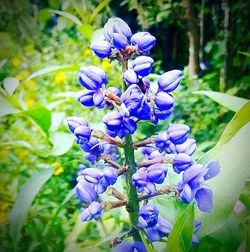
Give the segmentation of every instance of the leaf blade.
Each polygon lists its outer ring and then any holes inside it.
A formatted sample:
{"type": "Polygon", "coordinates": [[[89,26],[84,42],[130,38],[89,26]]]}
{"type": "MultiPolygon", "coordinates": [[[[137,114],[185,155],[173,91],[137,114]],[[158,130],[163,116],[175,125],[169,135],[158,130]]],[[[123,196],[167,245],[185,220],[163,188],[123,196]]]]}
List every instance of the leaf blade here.
{"type": "Polygon", "coordinates": [[[76,24],[80,26],[82,25],[81,19],[80,21],[76,16],[75,16],[70,13],[62,11],[56,10],[51,9],[50,11],[49,9],[49,12],[63,16],[69,19],[75,23],[76,24]]]}

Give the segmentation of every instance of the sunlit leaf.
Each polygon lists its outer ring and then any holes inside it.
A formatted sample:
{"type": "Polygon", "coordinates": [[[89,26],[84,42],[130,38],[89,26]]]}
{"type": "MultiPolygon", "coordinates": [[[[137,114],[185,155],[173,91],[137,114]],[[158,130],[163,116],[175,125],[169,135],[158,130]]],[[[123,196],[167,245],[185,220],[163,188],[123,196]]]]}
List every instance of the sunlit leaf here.
{"type": "Polygon", "coordinates": [[[11,114],[16,114],[20,112],[20,110],[19,110],[12,105],[8,100],[2,97],[0,97],[0,116],[3,116],[11,114]]]}
{"type": "Polygon", "coordinates": [[[202,227],[200,231],[200,236],[202,237],[214,232],[223,226],[228,218],[244,186],[245,182],[250,177],[249,160],[250,138],[249,134],[250,130],[250,123],[242,127],[232,139],[221,147],[216,147],[207,153],[202,159],[204,164],[212,160],[220,161],[221,170],[219,174],[208,182],[212,189],[214,197],[213,201],[214,203],[214,208],[212,214],[201,214],[197,217],[202,221],[202,227]]]}
{"type": "Polygon", "coordinates": [[[41,107],[37,108],[23,112],[26,115],[34,121],[48,137],[49,133],[49,129],[51,124],[51,112],[44,107],[41,107]]]}
{"type": "Polygon", "coordinates": [[[9,214],[10,230],[11,237],[14,243],[17,243],[20,238],[20,233],[26,217],[30,207],[32,203],[39,191],[42,186],[52,175],[54,171],[53,167],[39,172],[35,172],[31,178],[22,186],[18,194],[15,202],[14,205],[9,214]]]}
{"type": "Polygon", "coordinates": [[[49,10],[49,12],[57,14],[65,17],[71,20],[76,24],[80,26],[82,25],[82,22],[75,16],[70,13],[62,11],[56,10],[49,10]]]}
{"type": "Polygon", "coordinates": [[[70,71],[79,70],[80,66],[76,65],[66,65],[62,66],[54,66],[46,67],[33,73],[29,76],[27,78],[25,81],[27,81],[39,76],[49,73],[53,72],[66,71],[70,71]]]}
{"type": "Polygon", "coordinates": [[[58,97],[62,97],[73,98],[77,98],[79,96],[79,92],[75,92],[71,91],[72,92],[64,92],[58,93],[54,96],[58,97]]]}
{"type": "Polygon", "coordinates": [[[181,211],[177,218],[173,229],[170,234],[168,238],[168,243],[167,248],[168,246],[168,251],[175,252],[179,252],[180,250],[180,244],[181,240],[182,242],[183,249],[189,248],[191,243],[193,230],[193,226],[192,221],[194,224],[194,205],[192,204],[188,204],[183,211],[181,211]],[[182,238],[183,232],[183,230],[186,236],[184,241],[182,238]],[[191,240],[190,238],[191,235],[191,240]]]}
{"type": "Polygon", "coordinates": [[[223,145],[224,144],[230,140],[240,129],[242,127],[247,123],[250,122],[250,101],[242,107],[235,115],[229,123],[221,136],[217,144],[217,146],[223,145]]]}
{"type": "Polygon", "coordinates": [[[63,112],[52,112],[52,118],[50,130],[53,132],[55,132],[59,127],[63,121],[65,117],[65,113],[63,112]]]}
{"type": "Polygon", "coordinates": [[[18,86],[19,84],[19,80],[16,78],[12,77],[8,77],[4,79],[3,82],[3,86],[5,90],[6,90],[9,95],[12,95],[18,86]]]}
{"type": "Polygon", "coordinates": [[[50,110],[54,109],[55,107],[63,103],[64,102],[66,101],[64,100],[59,100],[55,101],[47,105],[46,106],[47,109],[50,110]]]}
{"type": "Polygon", "coordinates": [[[58,156],[65,154],[71,147],[74,141],[74,137],[72,134],[63,132],[54,132],[56,133],[52,134],[51,140],[53,144],[53,149],[49,154],[49,155],[58,156]]]}
{"type": "Polygon", "coordinates": [[[8,145],[13,146],[22,146],[30,149],[32,148],[31,144],[26,141],[22,140],[15,140],[17,141],[12,141],[4,142],[0,143],[1,146],[7,145],[8,147],[8,145]]]}
{"type": "Polygon", "coordinates": [[[249,52],[245,52],[239,51],[237,52],[248,57],[250,57],[250,53],[249,52]]]}
{"type": "Polygon", "coordinates": [[[93,27],[91,25],[87,24],[82,24],[82,25],[77,27],[77,28],[85,38],[89,41],[91,41],[93,31],[93,27]]]}
{"type": "Polygon", "coordinates": [[[103,0],[95,9],[93,12],[93,13],[90,19],[90,23],[94,20],[96,16],[103,8],[107,6],[110,1],[111,0],[103,0]]]}
{"type": "Polygon", "coordinates": [[[219,92],[211,91],[197,91],[193,93],[198,94],[205,95],[207,96],[218,103],[232,111],[236,112],[244,105],[248,102],[248,100],[243,98],[234,96],[219,92]]]}

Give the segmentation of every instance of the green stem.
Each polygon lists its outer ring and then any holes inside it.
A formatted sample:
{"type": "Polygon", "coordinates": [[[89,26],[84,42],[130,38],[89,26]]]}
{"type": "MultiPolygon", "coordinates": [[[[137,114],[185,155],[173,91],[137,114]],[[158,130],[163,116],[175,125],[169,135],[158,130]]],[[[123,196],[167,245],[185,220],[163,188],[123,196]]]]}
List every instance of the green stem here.
{"type": "Polygon", "coordinates": [[[131,228],[134,232],[133,233],[133,238],[136,242],[141,240],[139,232],[137,226],[138,222],[139,202],[135,186],[133,186],[132,181],[132,176],[136,171],[136,165],[134,155],[134,150],[132,147],[132,136],[128,134],[125,138],[124,153],[125,151],[125,159],[126,163],[130,168],[126,174],[126,185],[128,200],[126,208],[129,214],[129,216],[131,228]]]}

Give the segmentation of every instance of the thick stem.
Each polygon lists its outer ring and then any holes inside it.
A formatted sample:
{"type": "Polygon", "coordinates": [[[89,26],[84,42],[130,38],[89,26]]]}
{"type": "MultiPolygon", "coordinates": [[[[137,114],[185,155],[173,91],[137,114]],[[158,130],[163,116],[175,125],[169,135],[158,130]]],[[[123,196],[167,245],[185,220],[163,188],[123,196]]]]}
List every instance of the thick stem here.
{"type": "Polygon", "coordinates": [[[136,190],[135,186],[133,186],[132,181],[132,176],[136,171],[136,165],[134,155],[134,150],[132,147],[132,136],[128,134],[125,138],[125,142],[124,149],[126,165],[127,165],[131,168],[129,170],[126,174],[126,185],[128,200],[126,207],[127,210],[129,214],[130,224],[132,229],[134,230],[133,235],[134,240],[137,241],[141,240],[139,232],[137,228],[138,220],[139,205],[139,201],[136,190]]]}

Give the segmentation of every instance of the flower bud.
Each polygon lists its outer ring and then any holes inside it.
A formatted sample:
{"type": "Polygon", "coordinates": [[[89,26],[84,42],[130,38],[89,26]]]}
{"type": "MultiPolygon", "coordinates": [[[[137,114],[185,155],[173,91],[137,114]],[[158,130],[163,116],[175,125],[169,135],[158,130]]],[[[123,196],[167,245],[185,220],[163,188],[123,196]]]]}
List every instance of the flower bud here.
{"type": "Polygon", "coordinates": [[[139,169],[137,172],[132,175],[132,179],[133,185],[141,187],[139,186],[145,186],[147,183],[147,175],[145,169],[139,169]]]}
{"type": "Polygon", "coordinates": [[[80,146],[83,151],[92,153],[93,154],[98,156],[102,150],[103,147],[99,145],[99,141],[95,137],[91,137],[89,141],[86,143],[81,143],[80,146]]]}
{"type": "Polygon", "coordinates": [[[79,94],[79,95],[77,99],[83,106],[89,107],[94,106],[93,96],[95,93],[95,91],[91,90],[85,90],[83,91],[79,94]]]}
{"type": "Polygon", "coordinates": [[[154,61],[151,57],[145,56],[140,56],[133,60],[132,63],[132,67],[133,69],[136,73],[137,74],[144,77],[150,74],[151,72],[154,61]]]}
{"type": "Polygon", "coordinates": [[[157,224],[158,220],[159,211],[158,210],[154,205],[148,204],[143,206],[142,206],[139,211],[139,213],[138,226],[141,228],[145,228],[154,226],[157,224]]]}
{"type": "Polygon", "coordinates": [[[131,37],[131,44],[138,47],[139,51],[145,52],[149,52],[155,44],[156,40],[157,39],[148,32],[139,32],[135,34],[131,37]]]}
{"type": "Polygon", "coordinates": [[[84,87],[90,90],[95,90],[100,88],[107,83],[107,78],[105,73],[102,69],[95,66],[84,66],[82,67],[81,68],[78,77],[79,83],[84,87]]]}
{"type": "Polygon", "coordinates": [[[207,173],[207,169],[205,169],[202,165],[198,164],[194,164],[196,165],[193,165],[184,171],[183,176],[183,182],[184,184],[187,183],[193,187],[195,187],[200,184],[200,183],[204,181],[203,176],[207,173]]]}
{"type": "Polygon", "coordinates": [[[94,184],[98,183],[102,176],[102,174],[101,174],[99,169],[95,168],[87,168],[82,171],[82,175],[87,182],[92,183],[96,183],[94,184]]]}
{"type": "Polygon", "coordinates": [[[88,182],[84,181],[80,181],[82,182],[78,182],[75,188],[75,193],[79,200],[90,203],[91,202],[92,202],[97,199],[97,194],[94,190],[92,186],[88,182]]]}
{"type": "Polygon", "coordinates": [[[115,112],[111,112],[107,114],[103,117],[103,122],[108,130],[111,131],[115,131],[119,130],[123,121],[123,119],[119,112],[113,111],[115,112]]]}
{"type": "Polygon", "coordinates": [[[126,83],[129,85],[135,84],[139,82],[139,80],[138,76],[133,69],[129,69],[123,73],[123,77],[126,83]]]}
{"type": "Polygon", "coordinates": [[[169,71],[163,74],[159,77],[158,82],[159,89],[166,92],[170,92],[176,89],[178,85],[179,85],[182,79],[182,72],[179,70],[171,70],[173,71],[169,71]]]}
{"type": "Polygon", "coordinates": [[[176,155],[174,159],[174,171],[179,174],[180,172],[186,170],[190,165],[191,167],[192,161],[192,160],[190,156],[184,153],[180,153],[176,155]]]}
{"type": "Polygon", "coordinates": [[[160,120],[164,120],[168,118],[172,113],[174,109],[172,108],[174,107],[170,108],[169,110],[165,110],[153,109],[152,112],[154,119],[153,123],[157,123],[159,119],[160,120]]]}
{"type": "Polygon", "coordinates": [[[145,186],[144,185],[143,190],[147,195],[151,196],[155,195],[156,191],[156,187],[154,183],[151,182],[147,182],[145,186]]]}
{"type": "Polygon", "coordinates": [[[204,176],[204,179],[207,180],[208,180],[218,175],[220,171],[220,166],[218,161],[211,161],[207,166],[208,171],[207,172],[204,176]]]}
{"type": "Polygon", "coordinates": [[[176,152],[179,153],[185,153],[190,156],[195,152],[196,148],[196,143],[195,139],[187,139],[184,143],[179,145],[180,144],[176,145],[176,152]]]}
{"type": "Polygon", "coordinates": [[[173,124],[171,125],[170,125],[167,131],[168,134],[171,141],[175,144],[181,144],[185,142],[187,140],[190,130],[189,126],[188,126],[184,124],[173,124]]]}
{"type": "Polygon", "coordinates": [[[118,175],[115,169],[111,167],[107,167],[103,169],[103,173],[105,178],[107,181],[109,185],[111,185],[115,184],[115,183],[117,179],[118,175]]]}
{"type": "Polygon", "coordinates": [[[107,41],[103,41],[95,44],[93,44],[92,43],[90,47],[99,58],[106,58],[110,56],[111,54],[111,47],[110,43],[107,42],[107,41]]]}
{"type": "Polygon", "coordinates": [[[81,125],[77,127],[76,127],[74,131],[75,136],[79,139],[83,141],[81,142],[85,142],[89,141],[91,135],[91,131],[89,127],[87,126],[81,125]]]}
{"type": "Polygon", "coordinates": [[[123,49],[127,46],[128,42],[127,37],[122,34],[117,33],[113,33],[112,36],[112,43],[114,47],[121,50],[123,49]]]}
{"type": "Polygon", "coordinates": [[[97,156],[91,153],[88,153],[84,156],[85,160],[86,160],[92,164],[94,164],[96,162],[97,158],[97,156]]]}
{"type": "Polygon", "coordinates": [[[195,195],[195,199],[197,203],[198,208],[203,212],[211,213],[213,208],[213,195],[212,191],[208,188],[207,187],[203,187],[197,191],[195,195]]]}
{"type": "Polygon", "coordinates": [[[98,108],[103,108],[104,106],[105,100],[104,102],[104,97],[103,93],[99,90],[97,90],[93,95],[93,101],[94,105],[98,108]]]}
{"type": "Polygon", "coordinates": [[[194,197],[191,187],[188,184],[184,184],[184,185],[180,194],[180,199],[185,203],[191,203],[189,202],[193,201],[194,197]]]}
{"type": "Polygon", "coordinates": [[[165,111],[163,110],[168,110],[172,108],[175,101],[175,100],[172,95],[169,94],[164,92],[161,92],[157,93],[154,100],[156,105],[159,109],[165,111]]]}
{"type": "Polygon", "coordinates": [[[147,176],[149,181],[159,184],[163,183],[164,180],[167,174],[167,168],[165,164],[163,164],[157,163],[152,165],[147,168],[147,176]]]}
{"type": "Polygon", "coordinates": [[[110,18],[104,26],[103,30],[103,34],[105,38],[108,42],[112,42],[111,41],[113,37],[113,33],[117,33],[123,35],[124,35],[129,41],[132,35],[131,29],[129,27],[126,22],[119,18],[110,18]]]}
{"type": "Polygon", "coordinates": [[[86,222],[92,220],[94,218],[96,221],[100,219],[102,210],[103,209],[101,204],[98,202],[93,202],[87,207],[89,208],[85,208],[81,213],[81,220],[82,222],[86,222]]]}
{"type": "Polygon", "coordinates": [[[75,129],[75,128],[82,125],[84,126],[88,126],[88,122],[85,120],[79,117],[73,116],[72,117],[68,117],[67,120],[68,127],[73,134],[75,129]]]}

